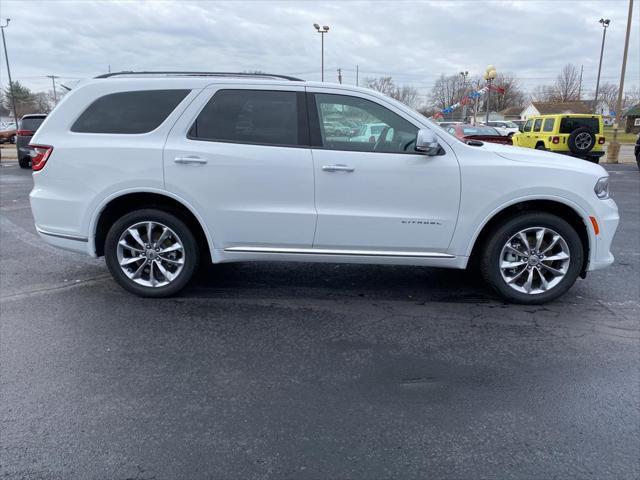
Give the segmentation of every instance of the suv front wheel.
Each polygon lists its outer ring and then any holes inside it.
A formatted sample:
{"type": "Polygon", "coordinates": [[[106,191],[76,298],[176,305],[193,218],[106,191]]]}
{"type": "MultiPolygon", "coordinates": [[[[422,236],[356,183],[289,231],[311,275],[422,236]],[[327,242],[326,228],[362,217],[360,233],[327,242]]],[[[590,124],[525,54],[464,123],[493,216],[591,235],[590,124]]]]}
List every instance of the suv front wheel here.
{"type": "Polygon", "coordinates": [[[105,243],[105,257],[107,266],[115,280],[125,289],[140,296],[147,297],[166,297],[176,293],[186,286],[197,267],[199,260],[199,251],[197,243],[191,231],[179,218],[165,211],[154,209],[141,209],[125,215],[115,222],[108,232],[105,243]]]}
{"type": "Polygon", "coordinates": [[[582,243],[575,229],[563,219],[551,214],[540,212],[527,212],[511,218],[494,230],[486,244],[480,260],[481,272],[486,281],[505,299],[512,302],[526,304],[540,304],[556,299],[568,290],[576,280],[582,268],[584,252],[582,243]]]}

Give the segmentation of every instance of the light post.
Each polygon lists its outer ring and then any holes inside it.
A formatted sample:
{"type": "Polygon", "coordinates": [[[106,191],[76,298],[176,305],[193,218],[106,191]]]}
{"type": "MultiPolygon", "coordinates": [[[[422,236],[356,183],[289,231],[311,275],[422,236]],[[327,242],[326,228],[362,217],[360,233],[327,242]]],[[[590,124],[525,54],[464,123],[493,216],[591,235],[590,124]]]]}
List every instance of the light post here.
{"type": "Polygon", "coordinates": [[[9,26],[10,18],[7,18],[5,24],[0,26],[6,63],[9,82],[9,87],[11,96],[12,106],[16,128],[17,129],[19,128],[18,123],[18,118],[16,109],[15,98],[11,76],[9,61],[7,53],[6,42],[5,38],[4,29],[9,26]]]}
{"type": "Polygon", "coordinates": [[[627,26],[624,47],[620,81],[616,106],[615,115],[616,115],[613,127],[613,137],[607,149],[607,163],[618,163],[618,157],[620,146],[617,139],[618,135],[619,124],[622,119],[622,99],[626,69],[628,51],[632,19],[633,7],[633,0],[629,0],[629,6],[627,20],[627,26]]]}
{"type": "MultiPolygon", "coordinates": [[[[469,72],[467,71],[463,71],[459,73],[462,77],[463,87],[462,89],[463,97],[466,93],[466,80],[469,72]]],[[[466,122],[466,114],[467,110],[466,101],[463,106],[463,121],[466,122]]]]}
{"type": "Polygon", "coordinates": [[[603,32],[602,41],[598,71],[597,80],[594,98],[594,109],[597,109],[597,103],[599,88],[599,84],[600,80],[602,63],[604,46],[605,45],[606,31],[610,23],[610,19],[605,19],[601,18],[599,21],[603,28],[603,32]]]}
{"type": "Polygon", "coordinates": [[[320,25],[316,23],[313,25],[317,32],[321,34],[321,79],[324,83],[324,34],[328,32],[329,30],[329,26],[323,25],[325,26],[320,27],[320,25]]]}
{"type": "Polygon", "coordinates": [[[490,103],[491,95],[491,89],[493,80],[497,77],[497,71],[493,65],[489,65],[486,70],[483,76],[484,80],[487,82],[488,86],[487,96],[486,117],[485,123],[489,122],[490,103]]]}

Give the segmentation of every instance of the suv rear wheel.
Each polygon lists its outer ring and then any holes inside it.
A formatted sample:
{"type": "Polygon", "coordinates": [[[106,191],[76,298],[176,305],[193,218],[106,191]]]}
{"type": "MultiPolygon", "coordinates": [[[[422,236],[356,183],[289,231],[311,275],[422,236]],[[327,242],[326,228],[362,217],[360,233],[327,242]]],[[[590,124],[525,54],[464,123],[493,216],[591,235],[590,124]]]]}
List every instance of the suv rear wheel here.
{"type": "Polygon", "coordinates": [[[114,279],[125,289],[140,296],[147,297],[165,297],[175,294],[187,285],[199,263],[199,251],[197,243],[191,231],[178,217],[164,211],[155,209],[143,209],[126,214],[114,223],[108,232],[105,243],[105,255],[106,263],[114,279]]]}
{"type": "Polygon", "coordinates": [[[582,269],[584,250],[580,239],[575,229],[564,220],[554,215],[542,212],[530,212],[513,217],[495,229],[485,246],[480,262],[481,272],[486,281],[505,299],[512,302],[526,304],[541,304],[555,299],[567,291],[574,283],[582,269]]]}

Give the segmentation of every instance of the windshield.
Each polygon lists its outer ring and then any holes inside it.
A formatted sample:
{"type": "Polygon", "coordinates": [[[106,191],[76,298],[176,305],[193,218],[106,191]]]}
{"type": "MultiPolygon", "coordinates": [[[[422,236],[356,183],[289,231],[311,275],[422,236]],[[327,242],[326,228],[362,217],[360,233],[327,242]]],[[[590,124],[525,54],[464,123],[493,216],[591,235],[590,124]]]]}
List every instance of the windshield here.
{"type": "Polygon", "coordinates": [[[505,122],[507,127],[512,128],[518,128],[518,125],[516,123],[512,122],[505,122]]]}

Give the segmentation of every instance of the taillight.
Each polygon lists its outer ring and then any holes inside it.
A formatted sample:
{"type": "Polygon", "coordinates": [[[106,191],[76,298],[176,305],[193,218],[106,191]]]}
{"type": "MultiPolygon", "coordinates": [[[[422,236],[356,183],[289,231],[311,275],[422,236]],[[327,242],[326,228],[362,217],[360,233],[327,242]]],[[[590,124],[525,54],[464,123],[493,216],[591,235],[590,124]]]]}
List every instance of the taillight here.
{"type": "Polygon", "coordinates": [[[16,131],[17,135],[22,136],[30,136],[34,135],[35,131],[29,130],[23,130],[21,129],[16,131]]]}
{"type": "Polygon", "coordinates": [[[51,154],[53,147],[44,145],[30,145],[28,147],[31,151],[31,156],[32,170],[37,171],[42,170],[51,154]]]}
{"type": "Polygon", "coordinates": [[[605,143],[605,137],[600,137],[598,140],[598,144],[602,145],[603,144],[605,143]]]}
{"type": "Polygon", "coordinates": [[[559,144],[560,142],[560,138],[558,136],[554,136],[553,138],[552,136],[552,143],[555,144],[559,144]]]}

